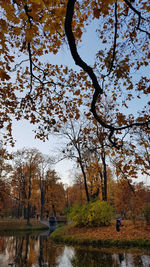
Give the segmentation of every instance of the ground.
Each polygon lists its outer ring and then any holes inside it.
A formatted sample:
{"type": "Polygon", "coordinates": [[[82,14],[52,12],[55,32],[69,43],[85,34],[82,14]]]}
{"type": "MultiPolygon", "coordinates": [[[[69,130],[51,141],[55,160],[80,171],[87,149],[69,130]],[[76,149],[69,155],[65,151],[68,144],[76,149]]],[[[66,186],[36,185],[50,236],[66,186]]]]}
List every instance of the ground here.
{"type": "Polygon", "coordinates": [[[42,224],[41,223],[39,220],[35,219],[35,218],[30,220],[30,225],[27,225],[27,220],[21,219],[23,218],[18,219],[12,218],[6,218],[2,219],[1,217],[0,222],[0,231],[21,231],[34,230],[38,230],[47,229],[47,226],[42,224]]]}
{"type": "Polygon", "coordinates": [[[83,238],[103,239],[111,239],[116,240],[120,239],[131,240],[139,239],[150,240],[150,225],[146,225],[146,223],[142,221],[137,222],[135,225],[130,221],[125,221],[123,222],[124,226],[120,228],[120,232],[117,232],[115,226],[115,222],[113,222],[110,226],[96,227],[71,227],[68,232],[67,235],[75,235],[76,237],[83,238]]]}
{"type": "Polygon", "coordinates": [[[150,248],[150,225],[146,225],[146,223],[142,221],[137,222],[135,225],[130,221],[124,221],[124,225],[119,232],[116,231],[115,220],[111,225],[107,226],[93,227],[78,227],[70,224],[57,229],[51,234],[51,238],[56,242],[65,243],[71,245],[79,245],[99,247],[107,247],[130,248],[128,247],[150,248]]]}

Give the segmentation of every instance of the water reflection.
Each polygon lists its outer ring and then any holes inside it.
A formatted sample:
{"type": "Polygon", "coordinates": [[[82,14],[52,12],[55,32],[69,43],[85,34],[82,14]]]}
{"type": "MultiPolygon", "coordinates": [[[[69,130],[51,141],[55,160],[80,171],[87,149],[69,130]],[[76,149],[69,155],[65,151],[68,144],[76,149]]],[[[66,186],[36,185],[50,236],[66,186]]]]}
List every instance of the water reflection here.
{"type": "Polygon", "coordinates": [[[61,245],[57,245],[53,243],[51,239],[45,235],[34,235],[24,234],[26,235],[18,236],[0,237],[0,266],[3,267],[9,266],[16,267],[25,267],[23,266],[32,267],[41,267],[46,266],[55,267],[53,266],[62,267],[102,267],[125,267],[127,266],[132,267],[150,267],[150,253],[145,251],[134,251],[130,252],[125,250],[116,252],[115,250],[102,249],[82,248],[75,248],[61,245]]]}
{"type": "Polygon", "coordinates": [[[80,248],[75,250],[74,258],[72,260],[72,266],[75,267],[85,266],[94,267],[122,267],[150,267],[150,252],[146,251],[139,250],[135,250],[129,251],[125,250],[122,252],[119,251],[115,252],[110,249],[100,249],[102,250],[94,249],[86,250],[86,251],[80,248]]]}

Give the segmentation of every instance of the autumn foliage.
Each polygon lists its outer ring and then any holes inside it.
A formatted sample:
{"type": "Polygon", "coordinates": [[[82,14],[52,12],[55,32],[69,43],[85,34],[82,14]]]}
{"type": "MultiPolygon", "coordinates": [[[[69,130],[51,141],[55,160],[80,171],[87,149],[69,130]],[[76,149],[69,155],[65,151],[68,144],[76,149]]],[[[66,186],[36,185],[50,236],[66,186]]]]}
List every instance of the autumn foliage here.
{"type": "MultiPolygon", "coordinates": [[[[0,110],[1,114],[1,126],[4,143],[8,140],[13,144],[12,133],[12,118],[19,120],[23,118],[37,125],[35,136],[41,139],[47,139],[51,131],[59,131],[62,125],[70,118],[78,120],[80,116],[81,107],[93,116],[98,123],[107,130],[110,142],[119,148],[122,144],[122,134],[130,136],[131,132],[135,132],[137,127],[141,127],[143,132],[149,134],[149,101],[147,97],[149,91],[150,81],[147,75],[147,69],[149,65],[150,54],[149,49],[149,37],[150,33],[149,22],[149,8],[148,3],[142,0],[135,1],[121,0],[78,1],[72,0],[57,1],[51,0],[0,0],[1,12],[0,25],[1,29],[0,47],[1,59],[0,68],[1,90],[0,110]],[[95,53],[94,62],[87,64],[88,59],[83,60],[81,55],[78,51],[78,43],[82,44],[83,36],[92,25],[92,33],[95,37],[92,44],[99,43],[98,48],[95,47],[95,53]],[[51,55],[59,54],[63,45],[65,45],[66,37],[74,63],[81,68],[76,70],[64,65],[51,63],[51,55]],[[114,115],[110,116],[105,112],[104,98],[110,98],[113,104],[108,108],[114,115]],[[138,109],[130,110],[139,102],[138,109]]],[[[82,49],[90,51],[91,43],[82,49]]]]}
{"type": "Polygon", "coordinates": [[[97,200],[98,201],[91,202],[87,204],[80,206],[73,206],[69,213],[69,218],[71,218],[73,222],[75,222],[76,225],[81,226],[105,226],[110,224],[112,219],[113,211],[112,207],[106,202],[97,200]]]}
{"type": "Polygon", "coordinates": [[[8,167],[6,164],[7,160],[3,162],[3,167],[2,171],[5,175],[4,177],[0,176],[0,207],[2,216],[11,216],[19,218],[24,217],[29,224],[31,218],[38,216],[42,219],[54,214],[59,215],[64,209],[66,205],[65,191],[63,185],[55,171],[50,168],[51,164],[51,160],[35,149],[25,149],[19,150],[13,155],[13,160],[11,169],[9,166],[9,171],[6,176],[6,171],[8,167]]]}

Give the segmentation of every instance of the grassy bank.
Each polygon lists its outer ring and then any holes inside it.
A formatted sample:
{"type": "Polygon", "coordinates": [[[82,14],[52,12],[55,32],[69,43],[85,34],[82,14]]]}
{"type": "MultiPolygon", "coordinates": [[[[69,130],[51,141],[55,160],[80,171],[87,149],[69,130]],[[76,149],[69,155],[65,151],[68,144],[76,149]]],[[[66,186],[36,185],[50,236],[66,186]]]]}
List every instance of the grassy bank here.
{"type": "Polygon", "coordinates": [[[64,226],[57,229],[51,234],[51,238],[56,242],[62,242],[71,245],[80,245],[98,247],[115,247],[119,248],[132,247],[146,248],[150,248],[150,227],[149,227],[145,225],[143,226],[140,222],[136,225],[134,225],[130,222],[125,222],[125,225],[122,227],[120,233],[116,232],[115,227],[115,222],[110,225],[111,226],[99,227],[78,227],[71,225],[64,226]]]}
{"type": "Polygon", "coordinates": [[[7,219],[1,219],[0,222],[0,233],[15,232],[32,231],[39,231],[47,229],[47,227],[40,223],[41,222],[35,219],[31,219],[30,224],[31,225],[27,225],[27,221],[23,219],[9,219],[5,218],[7,219]]]}

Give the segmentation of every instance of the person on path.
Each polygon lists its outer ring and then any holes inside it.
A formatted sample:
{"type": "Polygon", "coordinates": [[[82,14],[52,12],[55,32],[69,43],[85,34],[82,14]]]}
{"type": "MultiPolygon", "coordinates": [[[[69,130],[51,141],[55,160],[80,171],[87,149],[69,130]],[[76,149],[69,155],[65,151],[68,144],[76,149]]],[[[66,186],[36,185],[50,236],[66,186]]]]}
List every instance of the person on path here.
{"type": "Polygon", "coordinates": [[[120,232],[120,227],[123,226],[122,223],[122,218],[117,218],[116,221],[116,231],[119,232],[120,232]]]}

